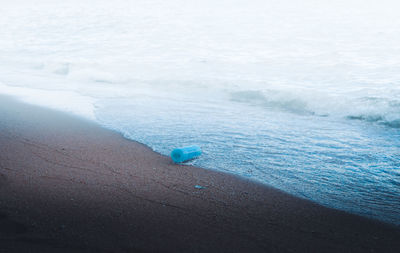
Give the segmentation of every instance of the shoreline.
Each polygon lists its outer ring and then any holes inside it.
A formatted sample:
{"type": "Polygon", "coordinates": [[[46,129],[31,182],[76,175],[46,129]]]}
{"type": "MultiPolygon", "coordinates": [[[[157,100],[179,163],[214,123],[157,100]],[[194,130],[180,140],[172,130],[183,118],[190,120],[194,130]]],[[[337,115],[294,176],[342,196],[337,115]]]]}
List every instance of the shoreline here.
{"type": "Polygon", "coordinates": [[[386,223],[328,208],[307,200],[299,198],[260,183],[231,174],[184,165],[173,164],[169,158],[154,152],[147,146],[124,138],[121,134],[101,127],[97,124],[61,112],[22,103],[5,96],[0,97],[0,247],[10,252],[203,252],[337,252],[341,251],[356,252],[374,251],[379,252],[400,252],[400,229],[386,223]],[[198,184],[205,189],[196,189],[198,184]]]}

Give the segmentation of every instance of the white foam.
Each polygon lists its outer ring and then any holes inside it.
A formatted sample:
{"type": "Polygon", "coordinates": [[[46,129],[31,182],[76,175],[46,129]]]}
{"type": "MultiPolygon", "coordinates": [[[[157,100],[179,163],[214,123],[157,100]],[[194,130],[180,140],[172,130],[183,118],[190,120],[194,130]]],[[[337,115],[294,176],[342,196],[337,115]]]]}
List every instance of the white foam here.
{"type": "Polygon", "coordinates": [[[9,95],[18,98],[24,102],[36,105],[47,107],[58,110],[69,112],[74,114],[91,120],[95,120],[94,107],[95,99],[87,96],[83,96],[77,93],[69,91],[49,90],[34,89],[22,87],[11,87],[0,83],[0,94],[9,95]]]}
{"type": "Polygon", "coordinates": [[[398,120],[399,85],[400,79],[398,45],[400,34],[395,32],[400,24],[396,10],[399,5],[398,1],[370,1],[366,4],[359,0],[337,1],[324,1],[308,0],[300,2],[294,0],[272,1],[245,0],[223,1],[204,0],[200,3],[180,0],[164,1],[160,0],[148,1],[96,1],[96,8],[89,2],[75,0],[60,2],[45,0],[28,1],[20,0],[6,1],[8,11],[0,16],[0,26],[3,38],[0,42],[0,82],[4,83],[0,92],[19,95],[32,102],[93,117],[93,103],[99,99],[134,99],[142,94],[167,99],[197,100],[205,103],[226,103],[234,107],[232,100],[254,103],[270,108],[302,113],[306,112],[343,117],[373,118],[380,115],[390,121],[398,120]],[[245,91],[255,91],[262,95],[257,98],[251,97],[245,91]],[[378,100],[367,100],[373,96],[378,100]]]}

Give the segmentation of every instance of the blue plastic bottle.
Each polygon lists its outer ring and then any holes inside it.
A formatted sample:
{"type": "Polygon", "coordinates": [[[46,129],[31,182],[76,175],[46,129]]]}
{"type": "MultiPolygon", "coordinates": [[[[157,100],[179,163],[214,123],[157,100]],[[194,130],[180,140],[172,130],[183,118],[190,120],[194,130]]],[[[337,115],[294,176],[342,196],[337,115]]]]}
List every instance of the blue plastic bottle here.
{"type": "Polygon", "coordinates": [[[200,147],[196,146],[197,145],[193,145],[191,146],[190,146],[179,148],[174,149],[171,153],[171,157],[172,159],[175,163],[179,163],[193,159],[201,155],[202,152],[200,147]]]}

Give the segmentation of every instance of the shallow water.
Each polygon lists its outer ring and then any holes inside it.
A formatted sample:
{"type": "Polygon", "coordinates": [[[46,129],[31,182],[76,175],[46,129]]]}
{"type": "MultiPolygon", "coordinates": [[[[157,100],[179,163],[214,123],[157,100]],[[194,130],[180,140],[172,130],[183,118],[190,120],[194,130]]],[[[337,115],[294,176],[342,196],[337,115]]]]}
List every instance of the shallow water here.
{"type": "Polygon", "coordinates": [[[71,112],[96,121],[129,137],[144,143],[166,156],[174,147],[192,144],[200,145],[205,153],[191,164],[234,173],[260,181],[299,196],[330,206],[400,225],[400,19],[397,12],[399,5],[396,1],[298,1],[204,1],[197,3],[190,1],[95,1],[90,3],[68,2],[10,0],[0,8],[0,93],[17,96],[25,101],[71,112]]]}

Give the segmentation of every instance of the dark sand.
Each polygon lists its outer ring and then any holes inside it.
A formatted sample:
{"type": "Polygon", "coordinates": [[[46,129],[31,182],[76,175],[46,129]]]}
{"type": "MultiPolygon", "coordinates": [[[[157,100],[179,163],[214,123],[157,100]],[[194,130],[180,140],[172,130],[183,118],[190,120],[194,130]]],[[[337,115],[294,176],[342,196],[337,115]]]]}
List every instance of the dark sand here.
{"type": "Polygon", "coordinates": [[[104,129],[94,124],[69,115],[17,102],[7,97],[0,97],[0,252],[400,252],[400,228],[335,210],[326,208],[311,202],[291,196],[278,190],[230,175],[188,166],[173,165],[169,158],[155,153],[145,146],[125,139],[118,133],[104,129]],[[206,189],[196,189],[194,185],[202,185],[206,189]]]}

